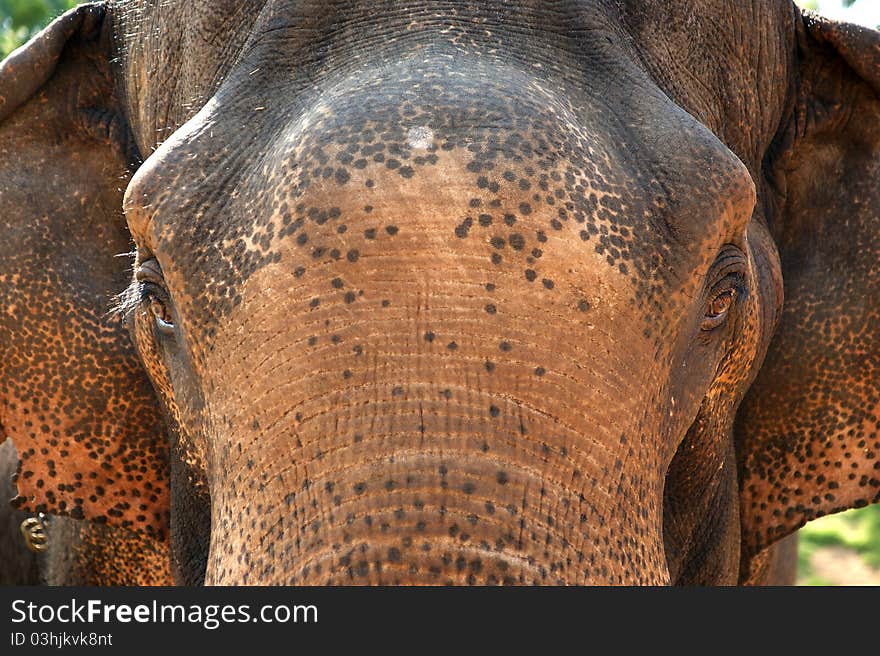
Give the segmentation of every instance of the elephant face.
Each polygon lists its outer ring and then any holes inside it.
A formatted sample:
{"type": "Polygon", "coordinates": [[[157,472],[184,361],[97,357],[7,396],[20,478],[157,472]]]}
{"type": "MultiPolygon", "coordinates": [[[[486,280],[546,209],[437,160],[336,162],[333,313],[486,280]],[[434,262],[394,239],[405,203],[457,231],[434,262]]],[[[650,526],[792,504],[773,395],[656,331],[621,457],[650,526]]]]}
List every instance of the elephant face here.
{"type": "Polygon", "coordinates": [[[755,10],[730,1],[447,5],[440,3],[325,3],[268,1],[258,14],[243,14],[243,2],[191,3],[158,16],[149,6],[112,13],[120,58],[120,106],[146,159],[125,189],[124,210],[137,250],[134,281],[121,299],[143,363],[171,421],[180,501],[172,513],[179,561],[203,563],[210,583],[732,583],[749,578],[759,552],[815,515],[877,499],[876,351],[877,153],[876,33],[805,18],[786,0],[755,10]],[[188,46],[171,48],[185,26],[188,46]]]}

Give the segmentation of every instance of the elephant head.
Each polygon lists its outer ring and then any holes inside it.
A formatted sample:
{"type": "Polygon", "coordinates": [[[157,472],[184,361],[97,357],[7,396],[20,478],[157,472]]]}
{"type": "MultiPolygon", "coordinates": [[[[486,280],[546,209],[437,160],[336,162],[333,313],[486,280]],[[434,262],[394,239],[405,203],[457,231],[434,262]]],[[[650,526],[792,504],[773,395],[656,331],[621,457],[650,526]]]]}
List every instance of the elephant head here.
{"type": "MultiPolygon", "coordinates": [[[[77,9],[28,49],[42,62],[50,44],[86,42],[107,68],[80,72],[80,84],[113,83],[101,96],[104,116],[123,117],[144,160],[127,184],[122,207],[137,248],[134,279],[120,302],[172,429],[172,545],[184,579],[216,583],[731,583],[750,580],[764,550],[814,516],[877,500],[878,222],[878,34],[803,14],[788,0],[756,4],[719,0],[529,3],[222,1],[162,4],[132,2],[77,9]]],[[[100,153],[117,153],[128,132],[119,120],[100,153]]],[[[94,176],[95,195],[122,186],[119,176],[94,176]]],[[[43,189],[29,172],[19,186],[43,189]]]]}
{"type": "MultiPolygon", "coordinates": [[[[122,192],[137,154],[125,122],[113,109],[116,95],[104,49],[111,34],[103,27],[102,12],[87,7],[62,17],[28,46],[15,53],[0,66],[0,381],[0,440],[12,439],[21,459],[15,504],[23,511],[53,513],[73,517],[53,522],[41,576],[54,584],[153,583],[170,581],[166,538],[168,519],[168,446],[160,408],[122,322],[108,311],[111,299],[130,274],[130,263],[118,256],[130,251],[130,240],[121,210],[122,192]]],[[[4,536],[3,553],[24,549],[18,529],[4,536]]],[[[3,446],[3,471],[19,460],[10,443],[3,446]]],[[[7,509],[3,519],[22,516],[7,509]]]]}

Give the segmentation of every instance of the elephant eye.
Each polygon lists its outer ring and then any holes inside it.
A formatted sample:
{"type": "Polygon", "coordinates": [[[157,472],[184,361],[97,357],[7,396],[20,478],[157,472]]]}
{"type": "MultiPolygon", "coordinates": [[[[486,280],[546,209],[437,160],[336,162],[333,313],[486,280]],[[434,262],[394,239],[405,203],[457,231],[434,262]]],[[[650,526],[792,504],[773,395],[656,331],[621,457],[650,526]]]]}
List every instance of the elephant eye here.
{"type": "Polygon", "coordinates": [[[715,283],[707,290],[704,314],[700,327],[702,331],[711,331],[725,324],[741,299],[746,296],[746,279],[747,263],[746,258],[740,249],[732,245],[726,245],[720,252],[707,277],[715,283]]]}
{"type": "Polygon", "coordinates": [[[141,302],[148,308],[153,317],[156,328],[159,333],[165,336],[173,335],[175,327],[173,316],[170,307],[170,300],[164,286],[161,269],[157,261],[153,258],[144,262],[139,266],[135,276],[141,302]]]}
{"type": "Polygon", "coordinates": [[[728,288],[714,295],[707,306],[702,326],[702,330],[710,330],[722,324],[727,316],[736,299],[737,293],[736,289],[728,288]]]}
{"type": "Polygon", "coordinates": [[[735,296],[735,290],[727,290],[716,296],[710,304],[709,309],[708,316],[719,316],[727,312],[733,303],[735,296]]]}
{"type": "Polygon", "coordinates": [[[145,295],[149,304],[149,308],[155,320],[157,328],[164,333],[172,332],[174,328],[174,323],[169,312],[164,303],[158,296],[145,289],[145,295]]]}

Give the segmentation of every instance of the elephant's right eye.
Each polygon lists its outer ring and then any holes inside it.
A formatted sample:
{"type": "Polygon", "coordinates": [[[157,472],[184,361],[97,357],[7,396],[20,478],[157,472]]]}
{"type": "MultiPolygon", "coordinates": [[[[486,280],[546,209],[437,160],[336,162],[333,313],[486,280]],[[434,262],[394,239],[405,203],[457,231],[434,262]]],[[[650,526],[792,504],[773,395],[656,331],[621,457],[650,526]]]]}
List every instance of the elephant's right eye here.
{"type": "Polygon", "coordinates": [[[139,266],[135,276],[138,285],[141,302],[146,305],[153,317],[157,331],[162,335],[169,336],[174,335],[175,325],[172,313],[170,309],[170,300],[163,286],[161,267],[155,259],[149,259],[139,266]]]}
{"type": "Polygon", "coordinates": [[[164,302],[155,292],[151,291],[149,285],[144,285],[144,289],[143,293],[149,304],[150,311],[154,317],[158,329],[164,333],[174,331],[174,322],[164,302]]]}

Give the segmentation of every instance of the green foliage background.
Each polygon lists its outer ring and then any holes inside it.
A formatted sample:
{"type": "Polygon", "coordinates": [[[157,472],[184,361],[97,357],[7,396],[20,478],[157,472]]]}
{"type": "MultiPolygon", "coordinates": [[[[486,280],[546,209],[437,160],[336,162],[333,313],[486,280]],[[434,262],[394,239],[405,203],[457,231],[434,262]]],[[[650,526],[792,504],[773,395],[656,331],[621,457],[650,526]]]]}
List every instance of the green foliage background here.
{"type": "MultiPolygon", "coordinates": [[[[820,4],[819,0],[796,0],[798,4],[804,7],[809,9],[816,10],[820,9],[820,4]]],[[[849,7],[855,4],[856,0],[843,0],[843,7],[849,7]]]]}
{"type": "Polygon", "coordinates": [[[880,580],[880,504],[833,515],[808,523],[799,533],[798,566],[798,582],[802,585],[838,585],[842,583],[828,573],[817,572],[812,559],[818,551],[828,548],[837,548],[857,555],[867,567],[874,570],[874,581],[861,581],[877,585],[880,580]]]}
{"type": "Polygon", "coordinates": [[[4,57],[16,48],[25,42],[53,18],[68,9],[80,3],[76,0],[0,0],[0,58],[4,57]]]}
{"type": "MultiPolygon", "coordinates": [[[[811,559],[819,550],[829,547],[844,548],[859,555],[866,564],[880,571],[880,505],[825,518],[811,523],[800,532],[799,565],[799,581],[804,584],[823,585],[835,583],[814,573],[811,559]]],[[[64,11],[78,4],[78,0],[0,0],[0,59],[29,39],[52,19],[64,11]]],[[[821,0],[797,0],[799,5],[813,9],[821,9],[821,0]]],[[[843,0],[846,7],[852,6],[857,0],[843,0]]]]}

